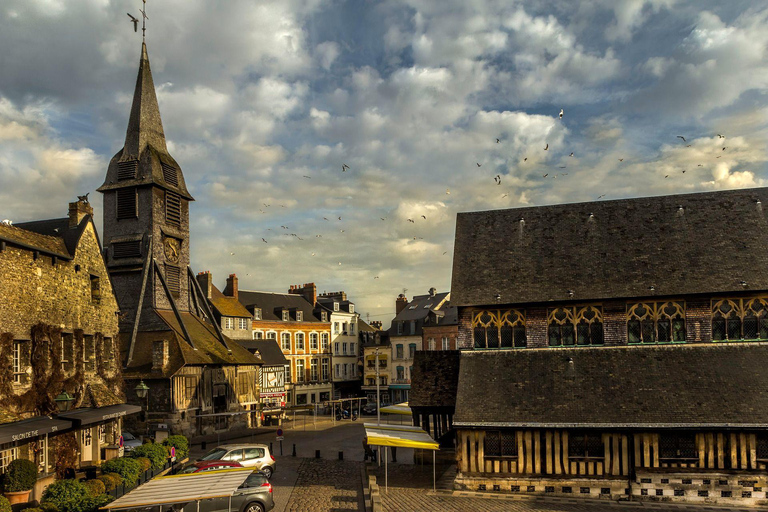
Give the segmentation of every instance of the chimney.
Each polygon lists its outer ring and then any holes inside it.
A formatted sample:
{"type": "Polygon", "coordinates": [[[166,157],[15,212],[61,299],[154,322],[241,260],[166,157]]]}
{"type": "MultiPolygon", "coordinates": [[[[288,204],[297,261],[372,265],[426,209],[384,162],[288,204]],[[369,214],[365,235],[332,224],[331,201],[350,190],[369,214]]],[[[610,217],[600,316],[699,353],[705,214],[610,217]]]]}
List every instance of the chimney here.
{"type": "Polygon", "coordinates": [[[230,274],[226,282],[226,286],[223,292],[224,296],[233,297],[234,299],[238,299],[238,279],[236,274],[230,274]]]}
{"type": "Polygon", "coordinates": [[[197,281],[201,288],[207,299],[211,299],[212,289],[212,274],[208,271],[203,272],[199,272],[196,277],[197,281]]]}
{"type": "Polygon", "coordinates": [[[382,321],[375,320],[370,322],[371,327],[372,327],[377,330],[381,330],[382,326],[382,321]]]}
{"type": "Polygon", "coordinates": [[[69,203],[69,227],[73,228],[77,227],[86,215],[93,215],[93,209],[87,201],[79,200],[75,202],[69,203]]]}
{"type": "Polygon", "coordinates": [[[315,283],[306,283],[302,286],[296,285],[291,285],[289,290],[289,294],[301,295],[303,298],[313,306],[315,306],[317,299],[317,288],[315,283]]]}
{"type": "Polygon", "coordinates": [[[397,297],[396,302],[396,315],[400,313],[403,309],[404,310],[408,303],[406,296],[403,294],[401,294],[397,297]]]}
{"type": "Polygon", "coordinates": [[[436,288],[432,287],[431,287],[428,292],[430,297],[434,297],[436,294],[436,288]]]}

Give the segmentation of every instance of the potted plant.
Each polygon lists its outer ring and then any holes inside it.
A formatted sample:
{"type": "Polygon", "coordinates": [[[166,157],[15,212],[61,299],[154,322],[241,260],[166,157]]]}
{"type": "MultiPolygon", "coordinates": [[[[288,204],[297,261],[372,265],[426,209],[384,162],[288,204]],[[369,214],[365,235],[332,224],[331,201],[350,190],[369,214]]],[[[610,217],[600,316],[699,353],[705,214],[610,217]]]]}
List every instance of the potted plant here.
{"type": "Polygon", "coordinates": [[[11,505],[24,503],[28,502],[29,495],[37,480],[37,465],[31,461],[24,459],[16,459],[9,464],[4,477],[3,484],[4,495],[9,501],[11,505]]]}

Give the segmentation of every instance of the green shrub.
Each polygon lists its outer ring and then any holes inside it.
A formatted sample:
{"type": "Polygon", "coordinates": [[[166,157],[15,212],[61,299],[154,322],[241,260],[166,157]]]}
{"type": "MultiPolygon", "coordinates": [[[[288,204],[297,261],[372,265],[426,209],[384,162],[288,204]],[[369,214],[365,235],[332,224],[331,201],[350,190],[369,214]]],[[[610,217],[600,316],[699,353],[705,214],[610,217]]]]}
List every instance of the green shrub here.
{"type": "Polygon", "coordinates": [[[59,508],[54,505],[50,503],[44,503],[40,504],[40,509],[44,512],[59,512],[59,508]]]}
{"type": "Polygon", "coordinates": [[[113,472],[109,472],[111,473],[106,473],[106,476],[111,477],[114,482],[116,487],[122,484],[123,484],[124,480],[122,476],[120,474],[113,472]]]}
{"type": "Polygon", "coordinates": [[[3,479],[3,487],[5,492],[18,492],[31,490],[35,485],[37,478],[37,468],[36,464],[29,460],[25,459],[16,459],[9,464],[3,479]]]}
{"type": "Polygon", "coordinates": [[[128,486],[133,486],[137,482],[141,469],[140,464],[133,458],[122,457],[103,462],[101,466],[102,473],[117,473],[128,486]]]}
{"type": "Polygon", "coordinates": [[[58,480],[49,485],[43,493],[41,503],[55,505],[60,512],[71,512],[80,511],[84,502],[90,497],[88,489],[82,482],[75,480],[58,480]]]}
{"type": "Polygon", "coordinates": [[[103,492],[109,492],[115,489],[119,485],[111,474],[102,474],[97,477],[97,480],[101,481],[105,488],[103,492]]]}
{"type": "Polygon", "coordinates": [[[12,510],[11,506],[9,502],[5,497],[1,496],[0,497],[0,512],[12,512],[12,510]]]}
{"type": "Polygon", "coordinates": [[[173,435],[166,438],[163,442],[164,446],[168,447],[170,453],[170,447],[172,446],[176,448],[176,456],[178,460],[182,460],[188,457],[189,451],[189,441],[185,436],[181,435],[173,435]]]}
{"type": "Polygon", "coordinates": [[[168,452],[166,447],[160,444],[145,444],[133,449],[130,453],[131,457],[136,458],[147,457],[151,462],[152,468],[159,469],[166,463],[168,456],[168,452]]]}
{"type": "Polygon", "coordinates": [[[21,512],[44,512],[42,508],[36,507],[32,507],[34,508],[26,508],[21,510],[21,512]]]}
{"type": "Polygon", "coordinates": [[[138,457],[135,459],[141,466],[141,470],[142,472],[146,471],[151,468],[152,464],[149,458],[145,457],[138,457]]]}
{"type": "Polygon", "coordinates": [[[104,482],[98,479],[91,479],[83,482],[88,489],[90,496],[96,496],[106,493],[106,488],[104,482]]]}

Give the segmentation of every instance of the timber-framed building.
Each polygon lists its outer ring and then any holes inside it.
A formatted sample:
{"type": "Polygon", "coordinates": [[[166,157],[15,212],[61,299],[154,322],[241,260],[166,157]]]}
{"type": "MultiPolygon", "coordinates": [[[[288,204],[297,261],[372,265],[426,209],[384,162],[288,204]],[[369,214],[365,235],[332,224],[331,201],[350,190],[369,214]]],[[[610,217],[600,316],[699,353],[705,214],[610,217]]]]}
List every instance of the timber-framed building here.
{"type": "MultiPolygon", "coordinates": [[[[458,214],[457,221],[451,303],[459,307],[458,366],[454,408],[445,414],[456,437],[458,473],[455,488],[513,493],[651,500],[763,504],[766,499],[768,452],[768,298],[768,218],[762,204],[768,203],[768,188],[749,189],[458,214]]],[[[422,358],[435,357],[424,351],[417,358],[415,380],[426,381],[439,367],[422,358]]],[[[414,396],[414,411],[445,406],[414,396]]]]}

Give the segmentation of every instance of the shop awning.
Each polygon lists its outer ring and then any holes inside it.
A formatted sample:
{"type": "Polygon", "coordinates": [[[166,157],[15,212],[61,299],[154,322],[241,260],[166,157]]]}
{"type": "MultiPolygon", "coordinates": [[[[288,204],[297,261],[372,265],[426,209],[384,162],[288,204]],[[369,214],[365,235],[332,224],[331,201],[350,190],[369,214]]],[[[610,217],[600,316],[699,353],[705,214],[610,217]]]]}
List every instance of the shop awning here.
{"type": "Polygon", "coordinates": [[[81,408],[59,414],[59,418],[64,418],[72,421],[79,426],[87,425],[118,418],[130,414],[138,413],[142,410],[140,406],[128,404],[119,404],[98,408],[81,408]]]}
{"type": "Polygon", "coordinates": [[[40,416],[32,418],[0,425],[0,444],[17,442],[47,434],[66,430],[72,427],[72,422],[67,419],[59,418],[53,418],[46,416],[40,416]]]}
{"type": "Polygon", "coordinates": [[[158,477],[140,486],[101,508],[111,510],[123,510],[151,506],[193,503],[198,501],[232,496],[237,489],[253,473],[253,468],[237,468],[233,469],[158,477]]]}
{"type": "Polygon", "coordinates": [[[381,407],[380,412],[384,414],[395,414],[411,416],[412,415],[412,411],[407,401],[402,403],[393,405],[389,405],[381,407]]]}
{"type": "Polygon", "coordinates": [[[426,432],[419,427],[411,426],[385,425],[378,425],[374,423],[364,423],[369,445],[400,447],[419,449],[439,450],[439,444],[426,432]]]}

